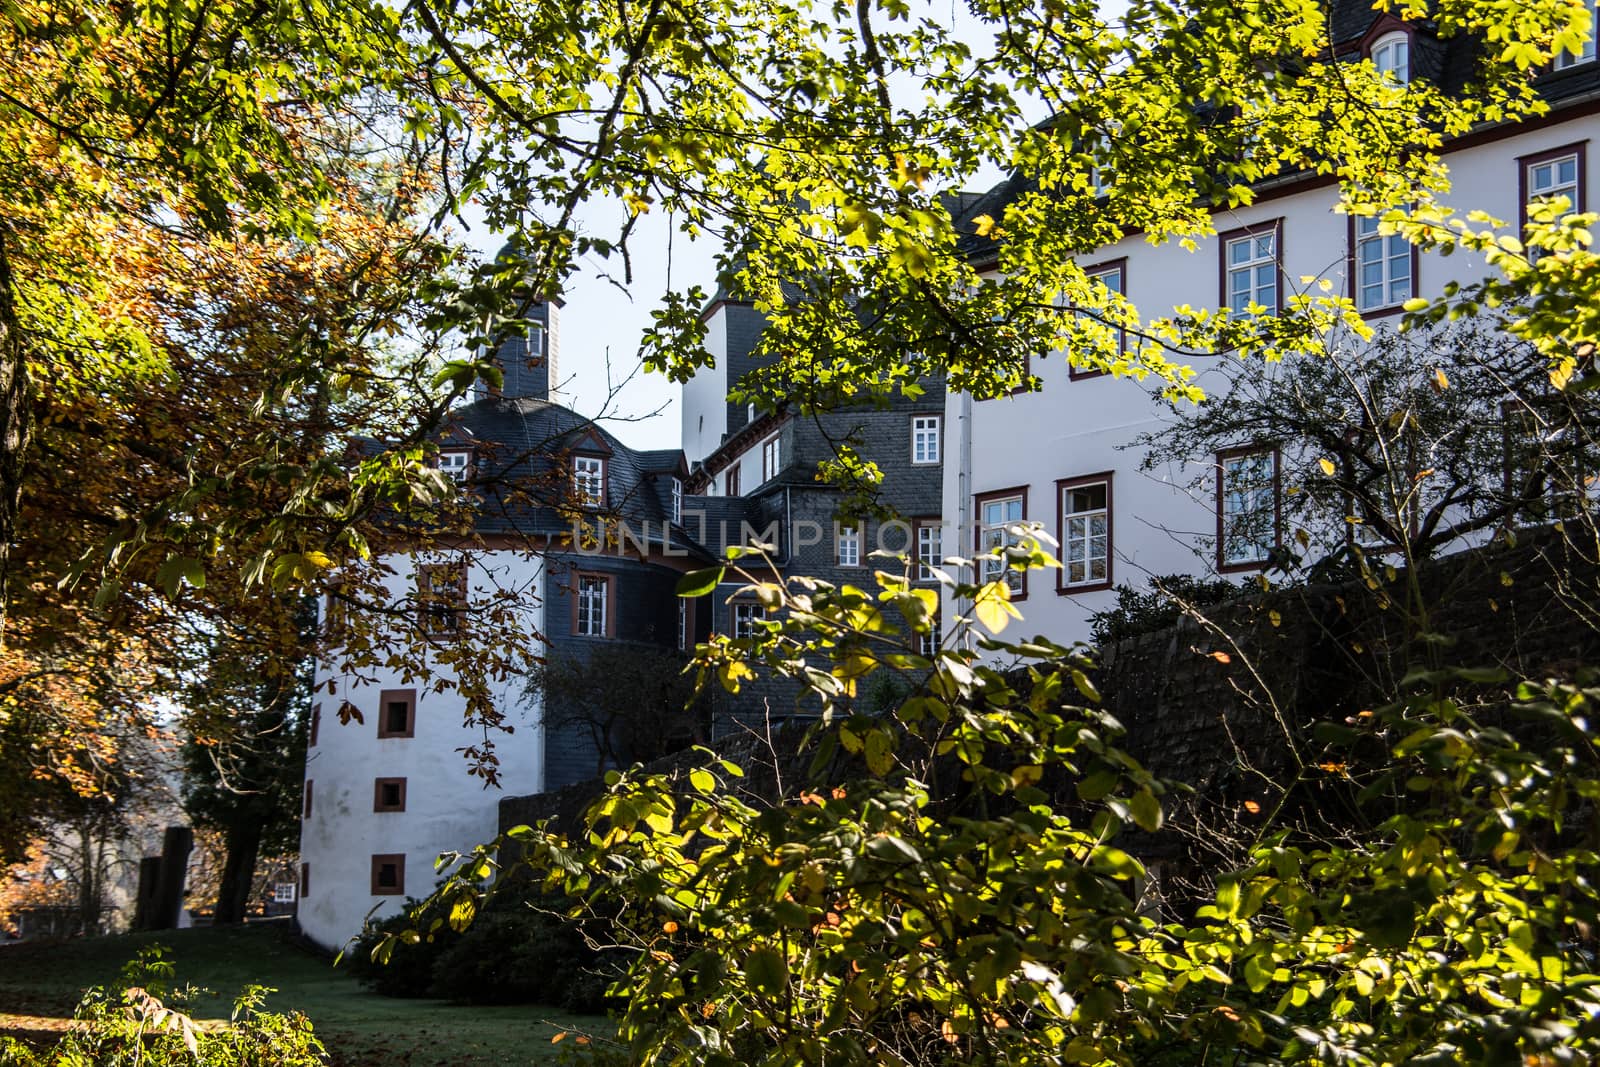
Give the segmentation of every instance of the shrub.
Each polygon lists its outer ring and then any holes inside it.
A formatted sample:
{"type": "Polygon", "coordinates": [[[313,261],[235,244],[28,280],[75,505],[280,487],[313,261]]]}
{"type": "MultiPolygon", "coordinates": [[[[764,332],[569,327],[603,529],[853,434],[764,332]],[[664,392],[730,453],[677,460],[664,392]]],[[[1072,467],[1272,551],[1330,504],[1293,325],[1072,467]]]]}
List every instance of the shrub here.
{"type": "Polygon", "coordinates": [[[615,975],[586,943],[575,921],[563,917],[571,902],[566,898],[540,894],[528,890],[497,893],[464,934],[452,931],[438,905],[409,902],[407,912],[369,925],[346,956],[357,975],[379,995],[399,997],[440,997],[471,1004],[540,1003],[579,1012],[597,1012],[605,1008],[605,990],[615,975]],[[418,931],[414,938],[392,939],[386,962],[373,959],[373,949],[407,928],[418,931]]]}
{"type": "Polygon", "coordinates": [[[432,926],[432,920],[441,914],[436,907],[423,905],[409,898],[403,912],[380,921],[368,923],[363,932],[341,958],[361,981],[380,995],[402,998],[433,996],[433,968],[441,953],[461,936],[442,923],[430,933],[420,934],[416,940],[404,939],[394,942],[386,959],[381,963],[373,959],[374,948],[392,934],[408,929],[414,922],[426,931],[432,926]]]}
{"type": "Polygon", "coordinates": [[[199,992],[188,987],[169,996],[167,984],[174,972],[160,945],[147,947],[124,968],[121,981],[109,988],[93,988],[86,993],[76,1014],[79,1024],[54,1045],[38,1051],[15,1039],[0,1039],[0,1067],[194,1067],[323,1067],[326,1052],[313,1033],[310,1021],[300,1013],[285,1015],[261,1010],[269,988],[249,985],[236,1000],[229,1026],[218,1029],[203,1028],[176,1006],[199,992]]]}

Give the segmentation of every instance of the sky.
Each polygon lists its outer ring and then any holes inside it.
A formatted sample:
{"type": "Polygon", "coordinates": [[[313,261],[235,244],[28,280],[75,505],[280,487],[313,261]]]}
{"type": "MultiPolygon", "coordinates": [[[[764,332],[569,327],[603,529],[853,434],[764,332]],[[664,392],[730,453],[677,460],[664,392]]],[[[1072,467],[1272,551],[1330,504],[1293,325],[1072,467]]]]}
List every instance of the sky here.
{"type": "MultiPolygon", "coordinates": [[[[668,288],[686,289],[697,283],[708,290],[714,289],[714,258],[717,248],[708,240],[693,242],[681,233],[673,233],[664,214],[653,212],[639,221],[631,244],[632,285],[625,285],[621,258],[585,257],[568,288],[560,315],[559,389],[561,402],[584,415],[597,418],[628,446],[647,450],[680,447],[679,387],[658,374],[646,374],[638,364],[639,340],[652,321],[650,314],[668,288]]],[[[622,207],[612,204],[592,204],[582,223],[597,234],[615,231],[622,207]]],[[[492,257],[505,241],[481,222],[468,226],[463,236],[485,258],[492,257]]]]}
{"type": "MultiPolygon", "coordinates": [[[[633,282],[624,286],[622,259],[606,260],[591,254],[569,284],[560,316],[561,342],[558,373],[562,383],[561,401],[581,414],[597,418],[627,445],[644,450],[681,447],[680,387],[639,367],[639,339],[651,323],[650,314],[668,288],[683,290],[697,285],[714,292],[714,257],[719,248],[708,238],[692,241],[672,226],[659,209],[642,217],[630,242],[633,282]]],[[[912,13],[953,20],[966,40],[973,45],[991,34],[967,11],[965,3],[948,0],[924,0],[912,13]]],[[[620,203],[591,204],[579,221],[597,235],[615,234],[623,217],[620,203]]],[[[464,237],[484,258],[492,257],[504,238],[469,217],[464,237]]],[[[998,180],[999,170],[972,184],[975,189],[987,188],[998,180]]]]}

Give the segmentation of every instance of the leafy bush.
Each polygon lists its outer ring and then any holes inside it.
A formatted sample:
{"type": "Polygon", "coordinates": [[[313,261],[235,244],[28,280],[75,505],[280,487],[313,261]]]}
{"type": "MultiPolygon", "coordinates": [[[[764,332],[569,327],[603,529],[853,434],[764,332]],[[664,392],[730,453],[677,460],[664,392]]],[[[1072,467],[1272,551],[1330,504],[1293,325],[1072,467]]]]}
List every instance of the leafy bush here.
{"type": "Polygon", "coordinates": [[[606,988],[617,975],[601,972],[598,955],[586,945],[575,924],[544,909],[548,906],[518,899],[493,906],[440,954],[433,969],[435,994],[471,1003],[541,1003],[580,1013],[598,1013],[606,1007],[606,988]]]}
{"type": "Polygon", "coordinates": [[[361,981],[379,995],[402,998],[433,996],[434,983],[433,969],[441,954],[461,936],[446,925],[433,926],[433,920],[441,915],[438,908],[408,898],[405,909],[400,913],[377,922],[369,922],[362,933],[340,959],[341,965],[348,965],[361,981]],[[373,958],[374,949],[388,939],[416,924],[424,931],[413,938],[403,938],[390,942],[390,948],[381,963],[373,958]]]}
{"type": "Polygon", "coordinates": [[[397,997],[439,997],[472,1004],[539,1003],[585,1013],[600,1012],[606,1005],[606,988],[617,975],[602,968],[599,956],[586,944],[575,922],[562,916],[571,901],[531,891],[499,893],[487,903],[474,924],[461,934],[444,922],[445,912],[435,903],[408,902],[408,911],[369,926],[346,957],[359,977],[378,994],[397,997]],[[374,949],[388,945],[381,961],[374,958],[374,949]],[[415,937],[395,936],[408,929],[416,929],[415,937]]]}
{"type": "MultiPolygon", "coordinates": [[[[707,645],[705,670],[734,688],[760,665],[807,681],[824,714],[813,733],[816,775],[773,804],[733,784],[741,768],[715,758],[685,774],[613,773],[578,835],[522,826],[465,859],[438,898],[460,920],[480,911],[486,873],[513,844],[550,885],[614,911],[610,934],[626,963],[619,1026],[633,1063],[681,1067],[1087,1064],[1108,1067],[1431,1064],[1590,1064],[1600,1057],[1600,979],[1590,947],[1600,923],[1600,863],[1592,821],[1600,790],[1600,684],[1510,686],[1501,671],[1415,671],[1395,701],[1321,726],[1293,783],[1300,806],[1243,805],[1231,826],[1241,839],[1240,862],[1207,874],[1193,908],[1169,909],[1146,895],[1150,874],[1123,842],[1177,850],[1199,833],[1162,783],[1117,746],[1118,724],[1094,708],[1097,693],[1070,651],[1036,636],[1014,644],[998,638],[1014,613],[1002,582],[956,586],[986,630],[985,649],[1030,664],[1026,672],[1002,669],[964,648],[940,654],[925,685],[886,717],[864,715],[851,704],[907,630],[927,632],[930,598],[885,575],[881,596],[809,581],[799,595],[746,573],[749,586],[791,609],[759,636],[707,645]],[[867,773],[842,781],[821,776],[840,749],[860,756],[867,773]],[[1046,781],[1068,782],[1071,803],[1053,803],[1046,781]],[[1302,818],[1311,808],[1333,810],[1337,823],[1302,818]]],[[[1036,562],[1027,542],[1004,550],[1018,567],[1036,562]]],[[[716,588],[721,571],[684,580],[716,588]]]]}
{"type": "Polygon", "coordinates": [[[1196,607],[1207,607],[1239,597],[1245,588],[1239,584],[1223,579],[1208,579],[1186,575],[1168,575],[1149,578],[1147,589],[1140,590],[1129,584],[1118,584],[1115,588],[1117,603],[1114,608],[1093,614],[1090,621],[1094,643],[1100,646],[1163,629],[1174,624],[1183,615],[1185,603],[1196,607]]]}
{"type": "Polygon", "coordinates": [[[85,994],[76,1014],[78,1025],[52,1047],[36,1051],[15,1039],[0,1039],[0,1067],[248,1067],[323,1067],[326,1051],[313,1034],[310,1021],[300,1013],[285,1015],[263,1011],[263,1002],[271,990],[253,985],[246,988],[235,1002],[230,1024],[223,1028],[204,1028],[177,1007],[198,992],[190,988],[167,994],[173,970],[159,945],[147,947],[124,969],[121,981],[108,989],[96,987],[85,994]]]}

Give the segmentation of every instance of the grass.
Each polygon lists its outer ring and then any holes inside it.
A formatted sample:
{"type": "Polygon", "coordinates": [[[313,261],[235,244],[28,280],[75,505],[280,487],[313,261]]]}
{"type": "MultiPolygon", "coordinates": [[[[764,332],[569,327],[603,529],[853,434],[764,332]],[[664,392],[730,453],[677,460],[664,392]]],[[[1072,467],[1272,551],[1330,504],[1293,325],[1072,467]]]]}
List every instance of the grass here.
{"type": "Polygon", "coordinates": [[[159,942],[176,968],[175,985],[191,984],[208,990],[184,1009],[199,1019],[227,1020],[234,996],[250,982],[275,988],[267,1007],[279,1012],[300,1011],[307,1015],[340,1067],[365,1067],[378,1064],[435,1067],[460,1064],[545,1065],[558,1063],[554,1035],[565,1029],[605,1036],[609,1028],[605,1018],[575,1015],[540,1006],[466,1007],[444,1001],[388,998],[371,993],[329,961],[290,942],[280,924],[266,923],[235,928],[199,929],[0,947],[0,1032],[30,1033],[37,1038],[64,1027],[84,989],[111,982],[143,946],[159,942]]]}

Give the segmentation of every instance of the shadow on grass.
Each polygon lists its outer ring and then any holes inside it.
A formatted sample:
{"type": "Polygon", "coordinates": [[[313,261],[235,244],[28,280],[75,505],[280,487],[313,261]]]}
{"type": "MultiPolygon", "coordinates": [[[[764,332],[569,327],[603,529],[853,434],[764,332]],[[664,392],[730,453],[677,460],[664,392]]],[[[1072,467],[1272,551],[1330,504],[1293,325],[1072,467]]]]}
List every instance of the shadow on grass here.
{"type": "Polygon", "coordinates": [[[266,1004],[271,1011],[305,1013],[339,1065],[362,1067],[372,1064],[442,1067],[459,1064],[542,1065],[558,1062],[551,1040],[562,1029],[604,1036],[612,1033],[607,1020],[534,1005],[475,1007],[441,1001],[387,998],[371,993],[331,961],[290,941],[283,924],[270,922],[239,927],[207,928],[0,947],[0,1031],[38,1042],[63,1029],[84,989],[116,980],[122,966],[148,944],[161,943],[176,969],[175,986],[189,984],[206,990],[183,1008],[198,1019],[226,1020],[237,992],[252,982],[277,989],[266,1004]]]}

